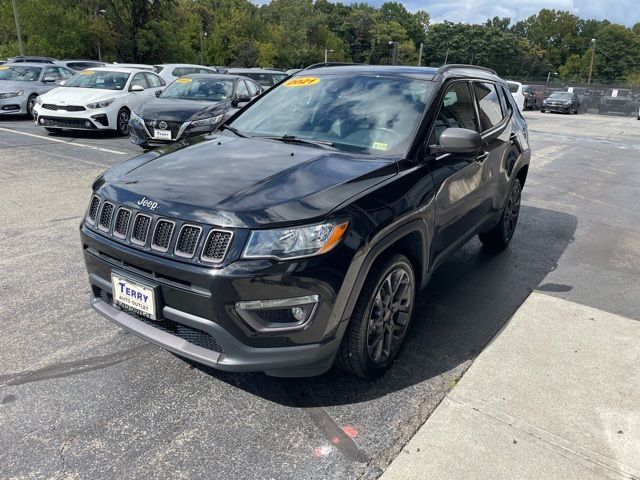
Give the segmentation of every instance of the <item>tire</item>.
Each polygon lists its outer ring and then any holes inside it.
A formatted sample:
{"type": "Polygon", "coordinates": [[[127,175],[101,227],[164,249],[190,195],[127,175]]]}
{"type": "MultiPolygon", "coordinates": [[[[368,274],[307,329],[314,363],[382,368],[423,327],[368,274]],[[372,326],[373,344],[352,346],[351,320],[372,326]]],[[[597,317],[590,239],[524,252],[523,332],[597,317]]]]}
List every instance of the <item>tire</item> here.
{"type": "Polygon", "coordinates": [[[541,107],[540,111],[541,113],[545,113],[546,112],[544,108],[543,110],[541,107]]]}
{"type": "Polygon", "coordinates": [[[44,127],[47,132],[53,133],[57,133],[62,131],[62,129],[60,128],[44,127]]]}
{"type": "Polygon", "coordinates": [[[397,254],[378,264],[371,270],[364,284],[343,339],[336,358],[336,365],[348,374],[369,379],[376,378],[386,371],[393,362],[401,346],[411,321],[416,294],[415,277],[412,265],[404,255],[397,254]]]}
{"type": "Polygon", "coordinates": [[[513,184],[509,192],[505,206],[498,222],[492,229],[487,232],[479,234],[479,240],[486,246],[498,250],[503,250],[508,246],[513,236],[516,227],[520,209],[521,193],[522,187],[519,179],[515,179],[513,184]]]}
{"type": "Polygon", "coordinates": [[[116,120],[116,128],[118,135],[125,136],[129,135],[129,127],[128,123],[130,118],[130,111],[126,108],[122,107],[118,112],[116,120]]]}
{"type": "Polygon", "coordinates": [[[34,109],[36,99],[38,95],[37,94],[33,94],[28,97],[28,98],[26,106],[26,109],[28,117],[33,118],[33,107],[34,109]]]}

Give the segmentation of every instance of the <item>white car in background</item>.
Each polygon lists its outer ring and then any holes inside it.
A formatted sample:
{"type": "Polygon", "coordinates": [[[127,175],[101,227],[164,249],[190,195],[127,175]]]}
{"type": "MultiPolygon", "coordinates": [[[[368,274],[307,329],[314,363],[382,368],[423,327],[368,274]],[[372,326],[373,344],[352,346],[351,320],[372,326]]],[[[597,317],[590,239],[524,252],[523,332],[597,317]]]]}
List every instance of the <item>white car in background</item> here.
{"type": "Polygon", "coordinates": [[[507,81],[509,89],[519,108],[522,112],[524,110],[525,98],[523,90],[523,84],[519,82],[507,81]]]}
{"type": "Polygon", "coordinates": [[[183,76],[195,74],[218,74],[217,70],[206,66],[190,64],[162,64],[154,66],[154,71],[165,80],[168,85],[176,79],[183,76]]]}
{"type": "Polygon", "coordinates": [[[62,86],[54,89],[38,97],[33,110],[37,125],[43,127],[48,131],[55,132],[64,129],[99,130],[115,130],[123,136],[129,133],[129,121],[131,112],[136,110],[148,99],[164,88],[166,82],[156,74],[145,70],[126,68],[103,67],[93,69],[83,70],[69,80],[62,86]]]}

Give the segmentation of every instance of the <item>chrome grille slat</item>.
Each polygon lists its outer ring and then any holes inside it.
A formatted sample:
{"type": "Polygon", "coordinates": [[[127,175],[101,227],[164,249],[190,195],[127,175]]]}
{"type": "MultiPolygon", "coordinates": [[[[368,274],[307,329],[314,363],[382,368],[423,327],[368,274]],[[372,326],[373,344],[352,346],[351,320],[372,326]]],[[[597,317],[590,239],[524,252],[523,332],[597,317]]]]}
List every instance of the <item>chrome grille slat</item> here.
{"type": "Polygon", "coordinates": [[[109,231],[111,224],[113,214],[115,206],[110,202],[104,201],[100,215],[99,224],[98,223],[99,228],[105,231],[109,231]]]}
{"type": "Polygon", "coordinates": [[[195,225],[185,224],[181,228],[175,248],[175,254],[182,257],[189,258],[193,257],[197,248],[200,237],[202,231],[201,227],[195,225]]]}
{"type": "Polygon", "coordinates": [[[168,250],[171,240],[174,228],[175,228],[175,223],[171,221],[165,219],[161,219],[156,222],[156,224],[152,241],[151,246],[153,249],[165,252],[168,250]]]}
{"type": "Polygon", "coordinates": [[[213,229],[209,232],[202,252],[201,259],[206,262],[221,263],[225,257],[233,236],[232,232],[223,230],[213,229]]]}
{"type": "Polygon", "coordinates": [[[149,215],[138,213],[136,216],[131,236],[131,241],[132,243],[143,247],[146,243],[152,219],[149,215]]]}

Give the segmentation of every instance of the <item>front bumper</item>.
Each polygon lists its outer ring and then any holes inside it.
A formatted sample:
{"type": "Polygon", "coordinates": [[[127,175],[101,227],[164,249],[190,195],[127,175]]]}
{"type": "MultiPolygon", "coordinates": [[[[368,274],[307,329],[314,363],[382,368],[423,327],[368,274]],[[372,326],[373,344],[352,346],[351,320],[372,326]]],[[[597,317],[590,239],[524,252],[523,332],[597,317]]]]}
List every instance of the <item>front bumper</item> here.
{"type": "Polygon", "coordinates": [[[149,127],[143,123],[134,121],[130,121],[130,141],[136,145],[145,146],[160,146],[170,144],[179,140],[190,138],[195,136],[208,134],[216,128],[215,126],[209,126],[189,128],[190,121],[175,125],[170,125],[167,129],[171,131],[171,140],[159,139],[154,137],[155,131],[154,127],[149,127]]]}
{"type": "Polygon", "coordinates": [[[0,99],[0,115],[23,115],[27,114],[27,97],[24,95],[20,96],[12,97],[4,99],[0,99]]]}
{"type": "Polygon", "coordinates": [[[262,371],[273,376],[310,376],[322,374],[331,367],[347,323],[334,308],[337,292],[343,285],[344,278],[339,266],[329,269],[326,263],[309,261],[301,262],[244,261],[240,260],[215,268],[207,268],[180,262],[122,246],[82,226],[81,233],[85,260],[93,293],[91,302],[94,309],[118,325],[147,340],[182,356],[218,369],[230,371],[262,371]],[[235,302],[242,301],[276,299],[296,297],[306,295],[319,295],[320,299],[313,317],[305,328],[286,332],[259,332],[250,327],[234,310],[235,302]],[[111,302],[111,274],[114,270],[134,279],[157,287],[159,323],[122,310],[111,302]],[[176,332],[184,330],[184,326],[210,336],[219,348],[205,348],[176,332]]]}
{"type": "Polygon", "coordinates": [[[555,105],[543,104],[542,109],[546,111],[552,112],[565,113],[569,113],[571,109],[571,105],[555,105]]]}
{"type": "Polygon", "coordinates": [[[42,107],[42,105],[36,105],[33,110],[36,124],[41,127],[63,128],[67,129],[84,130],[112,130],[116,128],[116,114],[108,109],[89,109],[82,111],[49,110],[42,107]]]}

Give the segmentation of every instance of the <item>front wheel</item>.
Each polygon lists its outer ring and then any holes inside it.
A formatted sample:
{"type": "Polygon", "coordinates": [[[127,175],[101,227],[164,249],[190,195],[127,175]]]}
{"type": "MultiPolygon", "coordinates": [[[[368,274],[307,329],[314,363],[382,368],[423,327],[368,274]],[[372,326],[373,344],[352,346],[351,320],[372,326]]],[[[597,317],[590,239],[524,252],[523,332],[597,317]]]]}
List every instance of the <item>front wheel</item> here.
{"type": "Polygon", "coordinates": [[[397,254],[374,267],[368,276],[357,302],[336,358],[337,366],[349,374],[365,378],[374,378],[382,374],[393,362],[400,348],[408,329],[413,311],[415,296],[415,277],[411,262],[403,255],[397,254]]]}
{"type": "Polygon", "coordinates": [[[479,239],[485,246],[501,250],[506,248],[509,244],[513,236],[516,227],[520,209],[522,187],[519,179],[515,179],[508,196],[507,201],[502,214],[496,226],[487,232],[479,234],[479,239]]]}
{"type": "Polygon", "coordinates": [[[26,112],[29,117],[32,118],[34,117],[33,110],[36,104],[37,94],[33,94],[28,98],[26,106],[26,112]]]}
{"type": "Polygon", "coordinates": [[[121,108],[118,113],[117,120],[117,131],[119,135],[124,136],[128,135],[130,131],[129,125],[130,115],[130,111],[126,108],[121,108]]]}

